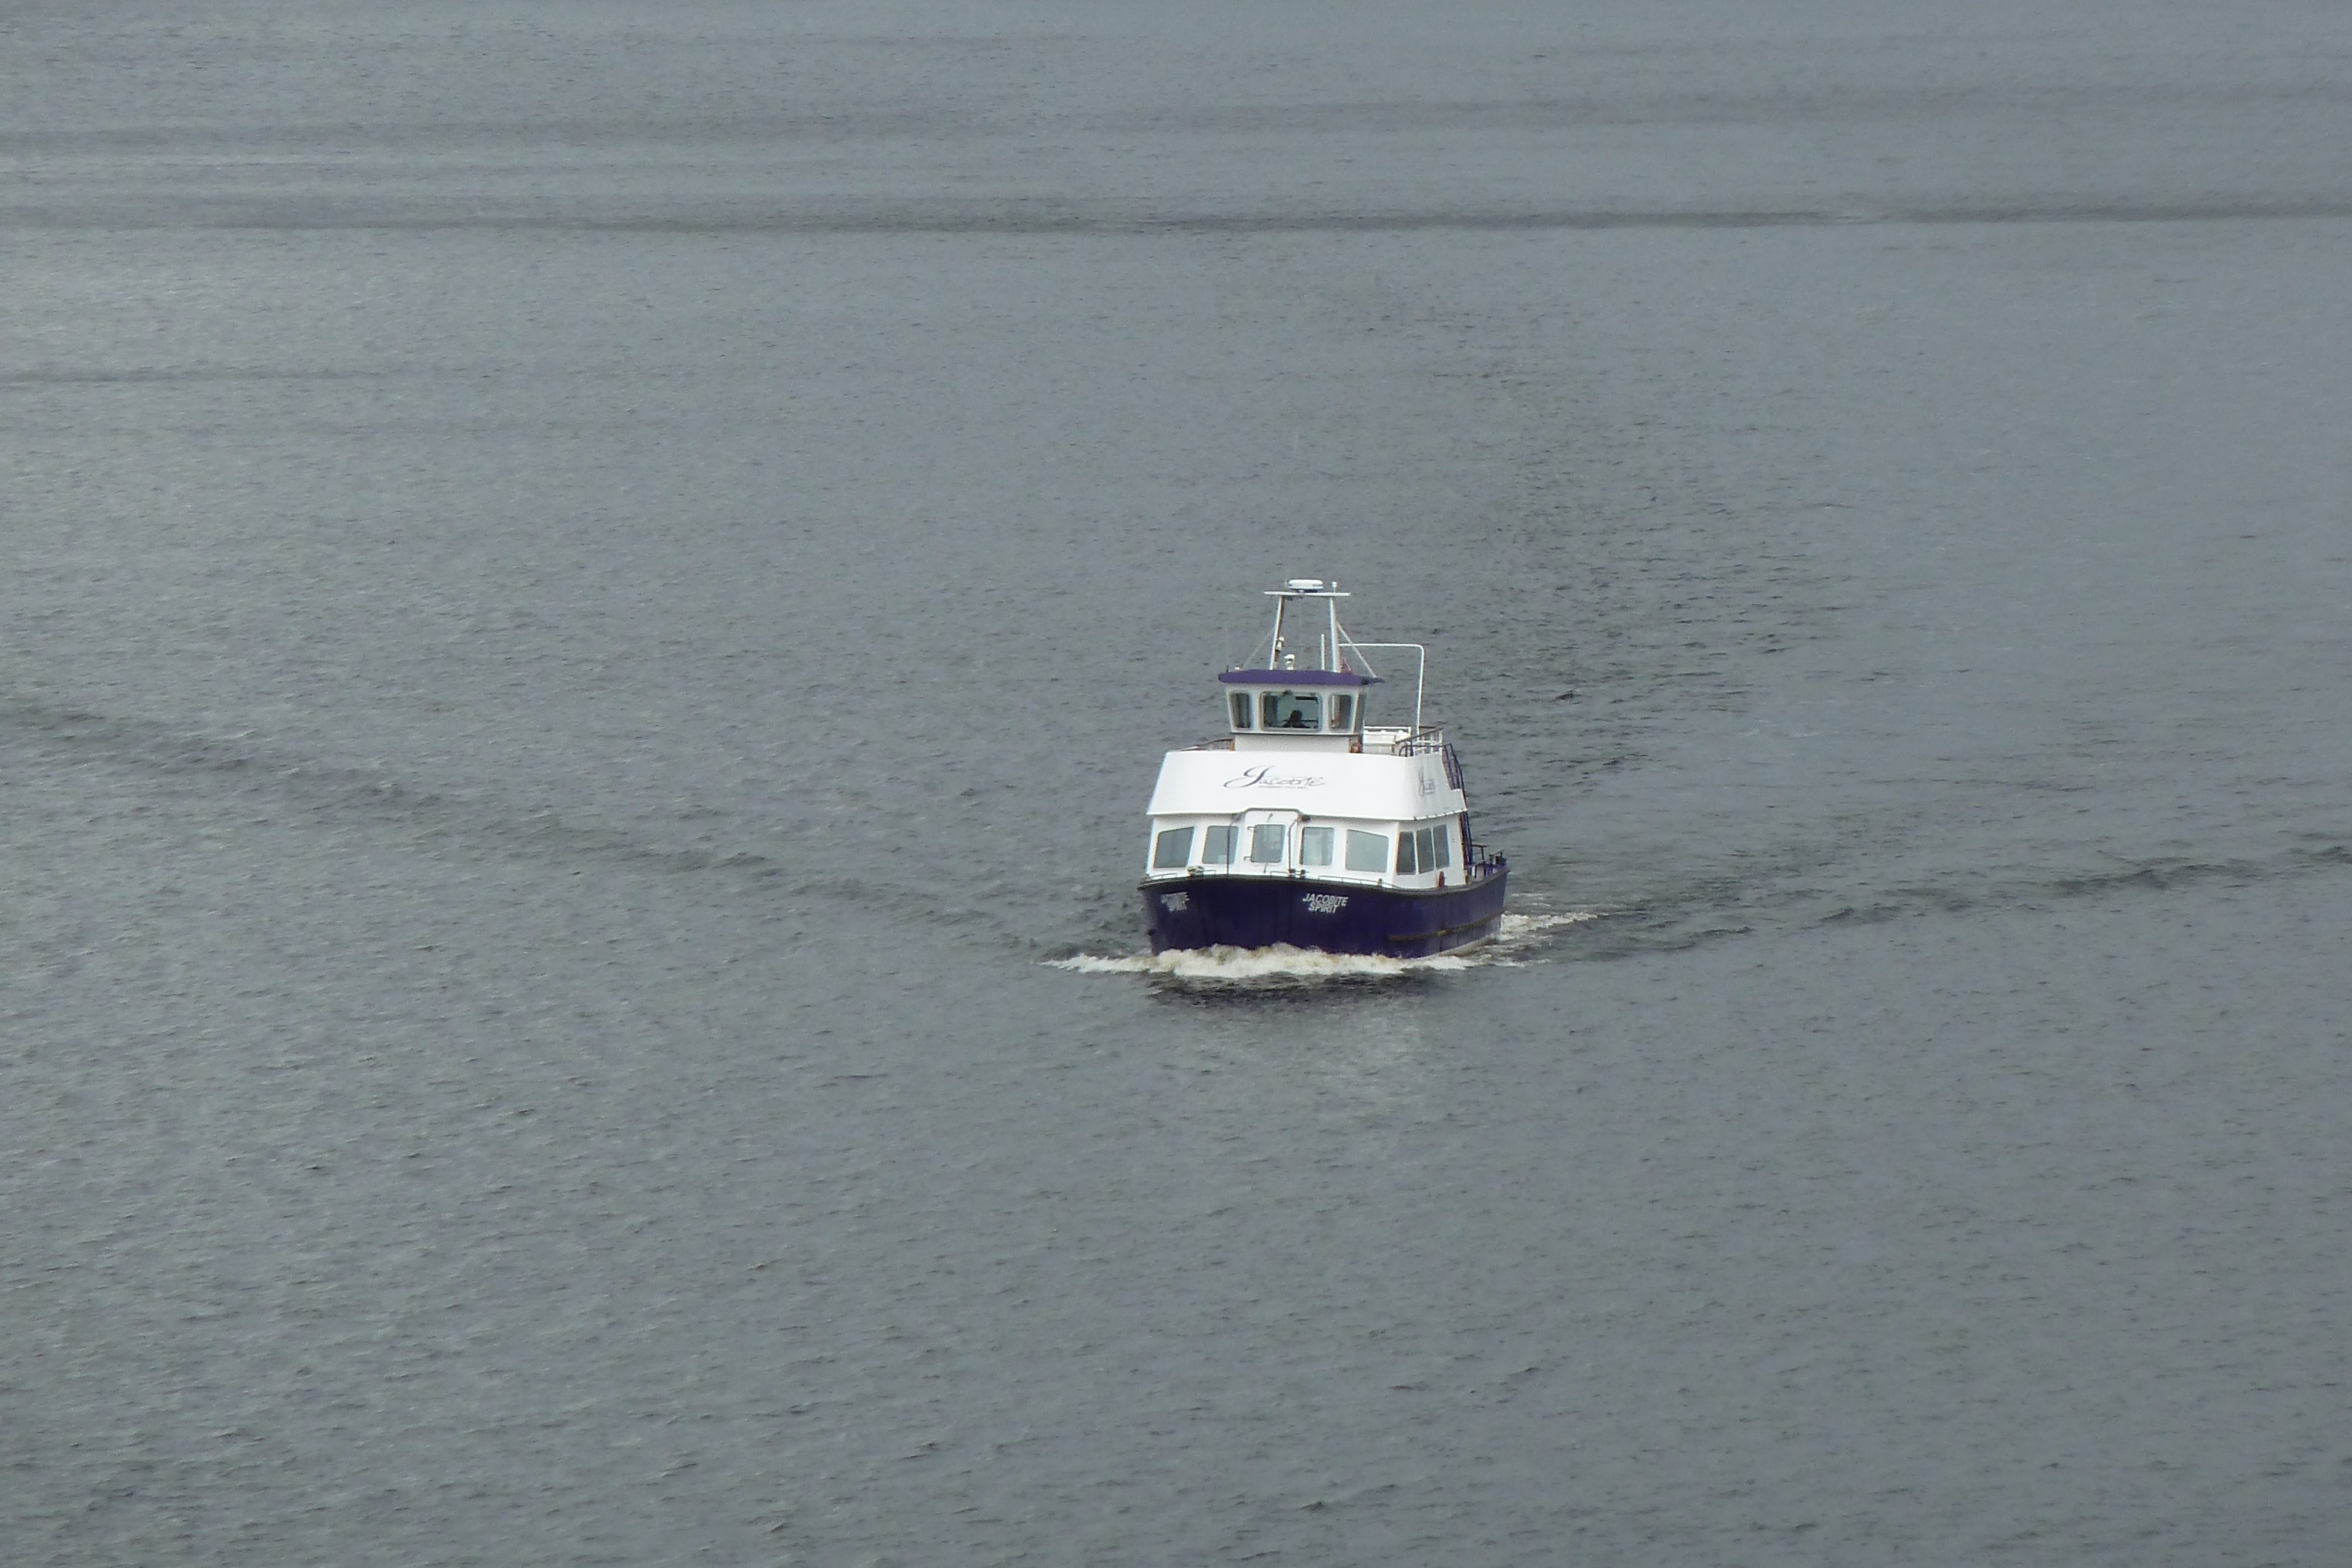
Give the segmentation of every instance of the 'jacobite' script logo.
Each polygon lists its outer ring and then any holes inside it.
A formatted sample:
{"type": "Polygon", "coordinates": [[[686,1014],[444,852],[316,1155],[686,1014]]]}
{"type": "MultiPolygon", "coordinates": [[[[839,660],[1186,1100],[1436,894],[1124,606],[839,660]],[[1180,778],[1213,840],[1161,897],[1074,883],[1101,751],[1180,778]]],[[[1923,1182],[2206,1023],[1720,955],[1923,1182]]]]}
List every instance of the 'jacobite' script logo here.
{"type": "Polygon", "coordinates": [[[1289,776],[1274,774],[1270,766],[1261,765],[1248,768],[1235,777],[1223,781],[1223,788],[1235,789],[1260,787],[1276,789],[1296,789],[1320,787],[1328,781],[1321,776],[1289,776]]]}

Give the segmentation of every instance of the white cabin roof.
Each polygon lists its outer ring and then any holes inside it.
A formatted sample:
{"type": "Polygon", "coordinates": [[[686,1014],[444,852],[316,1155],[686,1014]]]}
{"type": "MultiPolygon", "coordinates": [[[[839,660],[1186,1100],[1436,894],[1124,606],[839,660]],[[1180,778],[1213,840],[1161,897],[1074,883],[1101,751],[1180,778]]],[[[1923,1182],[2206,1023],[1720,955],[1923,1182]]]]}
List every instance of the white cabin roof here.
{"type": "Polygon", "coordinates": [[[1326,750],[1232,750],[1218,748],[1174,751],[1167,753],[1148,810],[1152,817],[1200,816],[1228,817],[1250,810],[1290,810],[1308,816],[1408,821],[1451,815],[1465,810],[1463,793],[1448,785],[1444,759],[1434,753],[1398,756],[1326,750]]]}

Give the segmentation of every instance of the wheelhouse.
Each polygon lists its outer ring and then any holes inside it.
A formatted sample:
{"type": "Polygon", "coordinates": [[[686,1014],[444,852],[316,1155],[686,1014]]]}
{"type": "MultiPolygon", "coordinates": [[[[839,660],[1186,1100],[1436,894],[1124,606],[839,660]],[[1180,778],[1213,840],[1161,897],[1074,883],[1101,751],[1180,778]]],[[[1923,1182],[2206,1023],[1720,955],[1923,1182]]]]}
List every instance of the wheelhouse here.
{"type": "Polygon", "coordinates": [[[1218,676],[1225,693],[1226,719],[1235,750],[1291,747],[1306,742],[1315,748],[1360,750],[1369,687],[1378,683],[1379,677],[1353,672],[1267,668],[1228,670],[1218,676]]]}

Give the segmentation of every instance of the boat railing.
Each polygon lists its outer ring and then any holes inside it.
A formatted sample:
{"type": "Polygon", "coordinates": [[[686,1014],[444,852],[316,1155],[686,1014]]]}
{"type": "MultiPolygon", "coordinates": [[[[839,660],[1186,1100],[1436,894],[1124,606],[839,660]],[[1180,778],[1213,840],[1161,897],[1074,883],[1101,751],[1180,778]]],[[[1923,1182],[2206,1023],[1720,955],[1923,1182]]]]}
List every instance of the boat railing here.
{"type": "MultiPolygon", "coordinates": [[[[1444,739],[1443,727],[1426,726],[1412,731],[1391,743],[1390,749],[1394,756],[1415,756],[1451,751],[1444,739]]],[[[1455,768],[1449,767],[1449,775],[1455,771],[1455,768]]]]}
{"type": "Polygon", "coordinates": [[[1474,843],[1470,845],[1465,869],[1471,881],[1475,882],[1504,873],[1507,869],[1507,858],[1486,845],[1474,843]]]}

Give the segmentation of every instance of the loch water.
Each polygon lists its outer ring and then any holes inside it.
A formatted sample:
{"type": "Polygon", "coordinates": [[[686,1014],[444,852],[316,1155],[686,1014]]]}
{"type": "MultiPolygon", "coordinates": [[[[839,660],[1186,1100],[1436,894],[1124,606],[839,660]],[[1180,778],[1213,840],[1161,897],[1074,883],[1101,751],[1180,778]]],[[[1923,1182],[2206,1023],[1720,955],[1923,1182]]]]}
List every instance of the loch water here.
{"type": "Polygon", "coordinates": [[[2352,13],[2331,4],[1172,4],[55,3],[0,10],[0,1550],[10,1565],[190,1564],[2329,1564],[2352,1560],[2352,13]],[[1512,857],[1512,931],[1494,950],[1423,966],[1141,960],[1142,808],[1161,752],[1216,732],[1214,674],[1262,632],[1263,590],[1295,573],[1340,577],[1358,634],[1430,645],[1433,707],[1465,758],[1478,836],[1512,857]]]}

